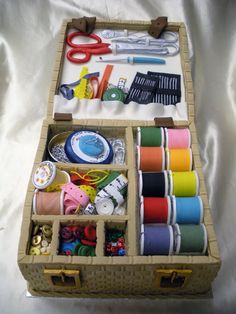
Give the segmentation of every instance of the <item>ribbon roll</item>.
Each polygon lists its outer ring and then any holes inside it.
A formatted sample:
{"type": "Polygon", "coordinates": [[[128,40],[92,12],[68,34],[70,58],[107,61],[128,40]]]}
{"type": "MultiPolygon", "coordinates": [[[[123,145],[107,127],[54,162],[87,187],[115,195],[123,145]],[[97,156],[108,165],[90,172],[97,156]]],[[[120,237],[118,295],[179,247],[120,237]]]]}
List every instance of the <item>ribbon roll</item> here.
{"type": "Polygon", "coordinates": [[[155,197],[141,197],[140,212],[140,217],[141,223],[161,223],[168,224],[170,223],[171,211],[171,204],[170,197],[161,198],[155,197]]]}
{"type": "Polygon", "coordinates": [[[63,215],[63,210],[64,206],[63,204],[64,198],[64,193],[63,191],[59,192],[43,192],[36,189],[34,193],[33,200],[33,210],[34,214],[41,215],[63,215]]]}
{"type": "Polygon", "coordinates": [[[173,195],[180,197],[192,197],[198,195],[199,187],[199,181],[198,176],[196,171],[180,172],[171,172],[170,170],[170,177],[169,175],[170,181],[170,194],[173,195]]]}
{"type": "Polygon", "coordinates": [[[140,250],[140,254],[143,255],[171,255],[173,252],[173,244],[174,242],[173,231],[172,227],[168,225],[148,224],[143,224],[145,225],[141,225],[141,229],[140,250]]]}
{"type": "Polygon", "coordinates": [[[160,171],[164,170],[165,157],[164,148],[162,147],[141,147],[137,146],[137,163],[138,169],[139,169],[143,171],[160,171]]]}
{"type": "Polygon", "coordinates": [[[149,147],[157,147],[164,146],[164,132],[163,128],[149,127],[138,127],[137,130],[137,144],[138,146],[149,147]]]}
{"type": "Polygon", "coordinates": [[[192,169],[192,150],[189,148],[185,149],[167,149],[166,156],[166,160],[167,170],[170,170],[178,172],[189,171],[193,170],[192,169]]]}
{"type": "Polygon", "coordinates": [[[174,227],[174,234],[175,238],[176,248],[175,247],[176,254],[189,255],[199,255],[199,254],[203,255],[206,253],[207,247],[207,232],[204,224],[196,225],[181,225],[175,224],[174,227]]]}
{"type": "Polygon", "coordinates": [[[146,172],[139,171],[139,194],[140,196],[149,197],[163,197],[167,196],[168,190],[168,182],[167,171],[159,172],[146,172]]]}
{"type": "Polygon", "coordinates": [[[201,197],[198,196],[194,197],[176,197],[172,196],[173,213],[172,220],[172,224],[198,224],[202,222],[203,218],[203,205],[201,197]]]}
{"type": "Polygon", "coordinates": [[[166,147],[175,149],[182,148],[189,148],[191,145],[191,134],[189,129],[187,128],[179,129],[165,128],[166,147]]]}
{"type": "Polygon", "coordinates": [[[67,184],[66,184],[60,188],[66,193],[64,200],[65,215],[72,215],[76,213],[76,211],[78,211],[80,207],[81,206],[85,208],[88,205],[89,201],[89,196],[81,189],[72,183],[71,182],[67,184]]]}

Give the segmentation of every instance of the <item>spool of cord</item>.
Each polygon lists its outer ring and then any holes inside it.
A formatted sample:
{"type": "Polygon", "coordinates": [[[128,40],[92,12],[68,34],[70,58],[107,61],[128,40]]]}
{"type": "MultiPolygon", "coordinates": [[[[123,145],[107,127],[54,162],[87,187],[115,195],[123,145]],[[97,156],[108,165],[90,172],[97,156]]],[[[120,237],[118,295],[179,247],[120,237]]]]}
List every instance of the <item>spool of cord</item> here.
{"type": "Polygon", "coordinates": [[[124,92],[119,88],[109,88],[111,89],[107,89],[105,93],[103,95],[103,100],[106,101],[119,101],[124,102],[125,96],[124,92]]]}
{"type": "Polygon", "coordinates": [[[164,132],[163,128],[149,127],[138,127],[137,130],[137,145],[145,147],[155,147],[164,146],[164,132]]]}
{"type": "Polygon", "coordinates": [[[171,170],[169,174],[170,188],[170,194],[179,197],[192,197],[198,195],[199,187],[199,181],[198,176],[196,171],[178,172],[171,172],[171,170]]]}
{"type": "Polygon", "coordinates": [[[192,169],[192,150],[189,148],[185,148],[187,149],[167,149],[166,154],[166,162],[167,170],[170,170],[178,172],[189,171],[193,170],[192,169]]]}
{"type": "Polygon", "coordinates": [[[191,136],[190,131],[188,128],[176,129],[169,128],[165,128],[166,147],[169,148],[177,149],[180,148],[189,148],[191,145],[191,136]]]}
{"type": "Polygon", "coordinates": [[[139,196],[143,195],[145,197],[163,197],[167,196],[168,190],[168,182],[167,171],[157,172],[142,172],[140,169],[139,174],[139,196]]]}
{"type": "Polygon", "coordinates": [[[206,253],[207,245],[207,232],[205,227],[204,224],[194,225],[183,225],[175,224],[174,227],[174,234],[176,246],[175,250],[176,254],[189,255],[203,255],[206,253]]]}
{"type": "Polygon", "coordinates": [[[165,160],[165,155],[164,148],[162,147],[141,147],[137,146],[137,168],[143,171],[160,171],[164,170],[165,160]]]}
{"type": "Polygon", "coordinates": [[[174,197],[173,195],[172,200],[172,205],[173,211],[172,220],[172,224],[198,224],[202,222],[203,218],[203,205],[202,200],[200,196],[192,197],[174,197]]]}
{"type": "Polygon", "coordinates": [[[168,197],[163,198],[153,197],[141,197],[140,212],[140,219],[141,223],[147,224],[150,223],[161,223],[168,224],[170,223],[171,211],[171,204],[170,197],[166,196],[168,197]]]}
{"type": "Polygon", "coordinates": [[[64,191],[58,192],[43,192],[36,189],[34,193],[33,202],[33,210],[34,214],[39,215],[63,215],[64,204],[64,191]]]}
{"type": "Polygon", "coordinates": [[[173,252],[173,231],[172,227],[168,225],[152,224],[145,224],[141,226],[140,251],[141,256],[142,255],[171,255],[173,252]]]}

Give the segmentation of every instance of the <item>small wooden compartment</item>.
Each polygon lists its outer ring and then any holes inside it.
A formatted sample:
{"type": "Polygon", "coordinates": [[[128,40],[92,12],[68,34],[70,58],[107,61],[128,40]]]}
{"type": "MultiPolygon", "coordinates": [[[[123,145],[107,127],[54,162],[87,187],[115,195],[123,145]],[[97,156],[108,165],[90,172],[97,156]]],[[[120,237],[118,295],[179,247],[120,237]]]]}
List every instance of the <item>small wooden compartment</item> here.
{"type": "MultiPolygon", "coordinates": [[[[35,189],[30,177],[24,208],[21,232],[18,253],[18,264],[23,276],[27,282],[29,291],[34,295],[47,296],[74,297],[107,297],[111,296],[126,297],[142,296],[151,297],[179,295],[183,297],[205,295],[211,290],[211,285],[220,267],[220,258],[209,206],[199,152],[194,117],[194,102],[186,33],[184,23],[168,23],[168,29],[179,32],[181,66],[183,74],[184,93],[187,106],[188,120],[174,120],[172,127],[177,128],[189,127],[192,140],[191,146],[193,155],[193,168],[198,173],[199,181],[199,195],[202,199],[204,210],[203,222],[208,233],[207,250],[206,255],[152,255],[146,256],[140,255],[140,201],[138,187],[138,172],[136,160],[136,137],[137,127],[144,127],[155,126],[154,120],[143,120],[119,119],[93,119],[89,118],[75,119],[72,112],[72,121],[57,121],[53,120],[54,112],[54,96],[57,95],[62,76],[65,50],[65,37],[71,26],[71,21],[66,21],[63,25],[59,43],[58,50],[49,98],[47,119],[43,123],[39,144],[32,172],[42,161],[51,159],[48,147],[51,140],[57,135],[64,132],[68,133],[78,130],[94,130],[108,138],[116,138],[124,140],[125,150],[125,158],[123,164],[82,164],[57,162],[53,161],[58,169],[68,172],[72,170],[81,171],[96,169],[111,171],[117,171],[124,174],[128,180],[126,208],[124,215],[38,215],[34,214],[32,205],[35,189]],[[83,226],[89,223],[96,228],[96,241],[95,256],[68,256],[59,254],[61,227],[70,225],[83,226]],[[30,246],[34,225],[50,225],[52,229],[50,255],[29,255],[30,246]],[[108,228],[116,228],[124,234],[125,248],[125,256],[108,256],[105,249],[106,243],[106,235],[108,228]]],[[[134,21],[102,21],[98,20],[95,27],[99,29],[110,28],[115,29],[126,28],[132,30],[147,30],[150,22],[134,21]]]]}

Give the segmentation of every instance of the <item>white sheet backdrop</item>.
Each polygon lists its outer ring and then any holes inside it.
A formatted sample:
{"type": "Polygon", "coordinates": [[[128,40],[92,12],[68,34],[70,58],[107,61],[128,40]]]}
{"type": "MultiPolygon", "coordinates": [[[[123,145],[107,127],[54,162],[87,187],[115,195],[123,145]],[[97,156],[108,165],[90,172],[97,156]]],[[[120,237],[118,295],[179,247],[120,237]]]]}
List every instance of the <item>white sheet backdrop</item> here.
{"type": "Polygon", "coordinates": [[[235,202],[236,170],[235,162],[236,152],[235,144],[236,124],[236,75],[235,70],[236,30],[236,1],[216,0],[181,0],[152,0],[121,0],[117,1],[95,0],[88,1],[24,0],[0,0],[0,121],[0,171],[1,175],[0,186],[1,199],[0,212],[0,313],[158,313],[235,313],[236,305],[236,269],[235,265],[236,251],[236,236],[235,232],[236,218],[235,202]],[[76,300],[29,298],[25,297],[26,285],[19,271],[16,263],[23,204],[30,173],[38,143],[42,121],[46,114],[47,100],[60,26],[64,18],[84,16],[115,19],[151,19],[166,14],[170,21],[182,21],[186,24],[189,37],[193,79],[195,88],[196,122],[201,155],[207,188],[222,259],[222,268],[213,284],[214,298],[209,300],[122,300],[80,299],[76,300]]]}

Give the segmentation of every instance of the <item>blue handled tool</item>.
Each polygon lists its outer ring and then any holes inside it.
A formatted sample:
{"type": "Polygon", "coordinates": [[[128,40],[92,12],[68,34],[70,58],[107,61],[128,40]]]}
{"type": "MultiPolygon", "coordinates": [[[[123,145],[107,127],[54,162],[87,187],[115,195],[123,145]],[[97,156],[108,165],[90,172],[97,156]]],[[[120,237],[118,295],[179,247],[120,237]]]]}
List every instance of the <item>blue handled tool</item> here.
{"type": "Polygon", "coordinates": [[[128,56],[126,57],[99,57],[99,59],[95,61],[100,62],[107,62],[111,63],[113,62],[126,63],[135,64],[133,63],[150,64],[164,64],[167,62],[163,59],[152,57],[140,57],[128,56]]]}

